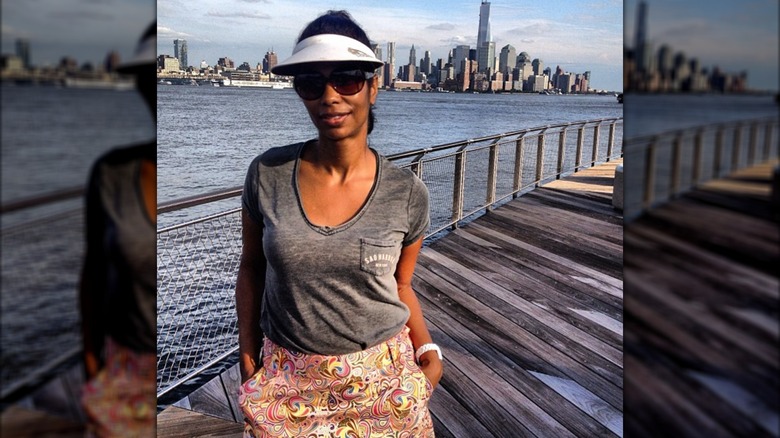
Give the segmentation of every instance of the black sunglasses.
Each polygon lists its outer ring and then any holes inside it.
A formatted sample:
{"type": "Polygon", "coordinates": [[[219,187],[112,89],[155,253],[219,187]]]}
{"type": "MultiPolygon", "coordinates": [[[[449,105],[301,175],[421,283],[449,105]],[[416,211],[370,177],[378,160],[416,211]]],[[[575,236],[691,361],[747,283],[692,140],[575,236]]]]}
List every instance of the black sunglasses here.
{"type": "Polygon", "coordinates": [[[338,71],[332,72],[329,78],[319,73],[307,73],[296,75],[294,79],[294,87],[298,95],[305,100],[314,100],[320,98],[324,93],[326,84],[330,83],[334,90],[340,94],[346,96],[357,94],[362,90],[366,80],[372,78],[375,74],[357,69],[356,70],[338,71]]]}

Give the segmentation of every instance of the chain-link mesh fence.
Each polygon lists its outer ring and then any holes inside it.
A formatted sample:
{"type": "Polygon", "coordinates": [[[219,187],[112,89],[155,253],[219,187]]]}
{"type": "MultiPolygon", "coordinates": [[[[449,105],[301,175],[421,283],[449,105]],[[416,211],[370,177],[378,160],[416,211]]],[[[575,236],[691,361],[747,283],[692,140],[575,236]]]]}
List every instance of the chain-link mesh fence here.
{"type": "Polygon", "coordinates": [[[780,156],[780,125],[776,117],[714,124],[682,129],[645,137],[625,140],[624,184],[625,188],[624,205],[624,218],[629,221],[639,217],[644,211],[694,187],[699,183],[724,176],[734,171],[780,156]]]}

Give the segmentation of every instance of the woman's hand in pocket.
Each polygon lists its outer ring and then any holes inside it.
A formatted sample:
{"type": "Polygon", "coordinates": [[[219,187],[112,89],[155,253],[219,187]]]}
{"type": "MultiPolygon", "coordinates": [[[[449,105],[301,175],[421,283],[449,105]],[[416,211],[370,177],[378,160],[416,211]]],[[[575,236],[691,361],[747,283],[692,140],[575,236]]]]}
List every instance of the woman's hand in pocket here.
{"type": "Polygon", "coordinates": [[[436,351],[429,351],[420,356],[420,368],[432,385],[433,389],[437,386],[443,374],[443,365],[441,360],[440,360],[436,351]]]}
{"type": "Polygon", "coordinates": [[[240,362],[241,383],[242,385],[245,383],[260,370],[262,361],[258,361],[246,355],[242,355],[240,362]]]}

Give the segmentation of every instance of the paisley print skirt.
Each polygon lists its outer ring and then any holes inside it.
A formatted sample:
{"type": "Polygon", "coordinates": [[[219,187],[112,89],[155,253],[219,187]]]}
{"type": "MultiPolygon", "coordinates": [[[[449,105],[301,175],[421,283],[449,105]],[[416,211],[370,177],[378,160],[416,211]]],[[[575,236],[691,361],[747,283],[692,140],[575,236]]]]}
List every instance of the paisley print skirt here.
{"type": "Polygon", "coordinates": [[[415,362],[413,348],[406,326],[399,334],[382,343],[363,351],[339,356],[312,355],[290,351],[265,338],[263,348],[263,368],[239,387],[239,404],[245,416],[244,438],[279,437],[434,437],[433,427],[428,407],[432,386],[415,362]]]}
{"type": "Polygon", "coordinates": [[[119,344],[107,337],[105,346],[106,350],[106,365],[96,376],[84,385],[81,399],[81,403],[86,415],[88,428],[86,436],[147,438],[155,436],[156,420],[156,353],[140,353],[119,344]]]}

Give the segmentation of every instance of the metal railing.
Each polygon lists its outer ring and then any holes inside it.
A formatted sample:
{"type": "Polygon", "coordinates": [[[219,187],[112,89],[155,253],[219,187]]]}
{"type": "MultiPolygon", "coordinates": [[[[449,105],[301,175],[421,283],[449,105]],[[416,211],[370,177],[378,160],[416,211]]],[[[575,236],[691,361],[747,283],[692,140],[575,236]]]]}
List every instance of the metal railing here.
{"type": "Polygon", "coordinates": [[[81,351],[77,291],[83,256],[83,187],[76,187],[7,202],[0,206],[2,217],[0,271],[2,275],[2,335],[3,357],[2,389],[0,399],[4,405],[20,398],[61,371],[62,365],[74,363],[81,351]],[[56,325],[43,322],[56,315],[56,325]]]}
{"type": "Polygon", "coordinates": [[[709,124],[624,140],[625,161],[624,166],[625,195],[624,200],[624,221],[629,222],[639,217],[646,211],[660,205],[709,180],[716,179],[734,171],[780,156],[778,144],[780,123],[777,117],[755,119],[709,124]]]}
{"type": "MultiPolygon", "coordinates": [[[[160,397],[235,352],[237,345],[234,290],[241,249],[240,203],[241,186],[208,194],[160,204],[158,214],[178,213],[219,201],[235,199],[225,210],[158,230],[158,343],[157,386],[160,397]]],[[[400,167],[409,169],[426,183],[430,197],[431,227],[426,239],[435,238],[446,230],[544,183],[599,163],[622,156],[622,118],[609,118],[525,129],[425,148],[387,156],[400,167]]]]}

